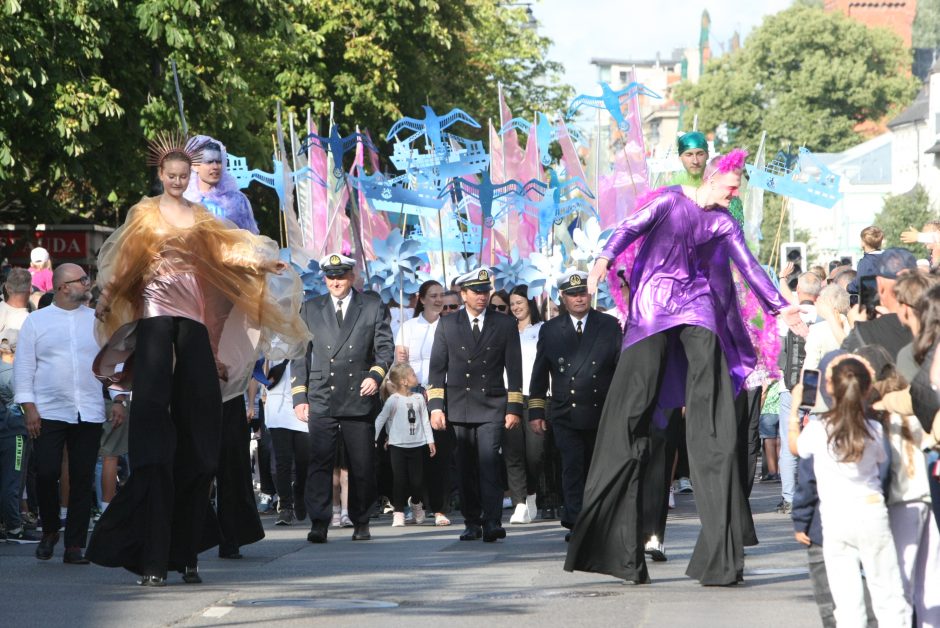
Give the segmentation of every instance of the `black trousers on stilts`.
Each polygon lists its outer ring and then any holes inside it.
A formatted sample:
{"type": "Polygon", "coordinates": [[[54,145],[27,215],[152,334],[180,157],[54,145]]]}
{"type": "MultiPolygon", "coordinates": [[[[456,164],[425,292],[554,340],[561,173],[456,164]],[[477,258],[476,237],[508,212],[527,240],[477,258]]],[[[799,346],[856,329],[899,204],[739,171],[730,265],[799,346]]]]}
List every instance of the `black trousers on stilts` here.
{"type": "Polygon", "coordinates": [[[659,410],[666,425],[660,426],[655,424],[650,427],[650,451],[642,489],[642,527],[644,544],[654,535],[660,542],[664,542],[668,508],[669,487],[672,477],[673,465],[682,431],[683,416],[680,408],[659,410]]]}
{"type": "Polygon", "coordinates": [[[86,555],[93,562],[104,566],[123,567],[137,574],[164,576],[168,570],[182,571],[186,566],[196,566],[198,553],[217,543],[217,531],[205,530],[210,484],[217,471],[220,446],[222,403],[215,363],[206,328],[203,324],[181,317],[158,316],[138,321],[135,356],[134,401],[130,409],[129,444],[130,477],[95,526],[86,555]]]}
{"type": "Polygon", "coordinates": [[[584,504],[568,550],[565,569],[604,573],[639,583],[649,582],[642,536],[642,482],[649,451],[649,428],[655,403],[663,379],[668,336],[674,335],[684,350],[688,363],[686,386],[686,422],[691,476],[702,526],[686,573],[703,584],[720,585],[737,583],[744,571],[742,522],[746,505],[737,462],[737,429],[732,381],[717,337],[710,330],[696,326],[685,326],[650,336],[626,348],[622,354],[602,414],[593,461],[587,479],[584,504]]]}
{"type": "Polygon", "coordinates": [[[244,398],[240,395],[222,404],[221,445],[216,483],[217,493],[217,514],[220,538],[219,551],[223,556],[237,553],[240,546],[251,544],[265,537],[254,496],[250,455],[250,435],[244,398]]]}
{"type": "Polygon", "coordinates": [[[751,390],[742,390],[735,399],[735,408],[737,420],[738,438],[738,462],[742,489],[744,493],[746,510],[742,522],[745,546],[754,546],[758,544],[757,536],[749,501],[754,482],[758,456],[761,449],[761,442],[759,432],[759,423],[762,392],[762,387],[751,390]]]}

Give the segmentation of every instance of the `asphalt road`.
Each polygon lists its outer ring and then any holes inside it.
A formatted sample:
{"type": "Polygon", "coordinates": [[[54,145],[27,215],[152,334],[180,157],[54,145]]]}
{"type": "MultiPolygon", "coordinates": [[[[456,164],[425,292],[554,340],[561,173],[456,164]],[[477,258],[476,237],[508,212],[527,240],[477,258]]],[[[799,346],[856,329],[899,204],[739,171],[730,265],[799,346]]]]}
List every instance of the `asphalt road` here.
{"type": "Polygon", "coordinates": [[[351,530],[331,529],[329,544],[313,546],[305,541],[307,526],[274,527],[272,517],[264,517],[267,539],[242,549],[243,561],[220,560],[210,551],[201,556],[200,569],[205,584],[186,585],[173,573],[164,589],[137,587],[134,576],[124,570],[63,564],[61,541],[53,561],[39,562],[33,556],[35,545],[0,545],[0,615],[7,626],[234,626],[268,622],[292,626],[501,626],[762,626],[817,626],[819,622],[807,574],[805,549],[794,542],[789,518],[774,513],[780,484],[756,485],[751,499],[761,545],[747,549],[745,585],[727,588],[703,587],[683,575],[699,528],[692,495],[677,496],[678,508],[670,513],[666,543],[668,562],[649,564],[653,584],[646,586],[623,585],[612,577],[563,572],[564,530],[555,521],[508,527],[508,538],[494,544],[457,541],[462,528],[457,516],[449,529],[428,525],[392,529],[390,515],[373,522],[371,542],[351,542],[351,530]]]}

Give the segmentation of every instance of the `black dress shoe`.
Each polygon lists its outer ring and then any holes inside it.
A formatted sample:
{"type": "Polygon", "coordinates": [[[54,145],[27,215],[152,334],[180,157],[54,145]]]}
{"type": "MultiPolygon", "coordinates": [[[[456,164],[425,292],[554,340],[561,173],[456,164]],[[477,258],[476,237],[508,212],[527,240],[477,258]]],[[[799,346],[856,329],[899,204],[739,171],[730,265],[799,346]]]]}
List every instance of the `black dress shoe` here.
{"type": "Polygon", "coordinates": [[[472,541],[477,540],[481,538],[483,534],[481,526],[471,524],[467,525],[464,531],[459,538],[462,541],[472,541]]]}
{"type": "Polygon", "coordinates": [[[482,536],[484,542],[494,542],[499,539],[504,539],[506,536],[506,531],[502,526],[495,522],[485,522],[483,527],[482,536]]]}
{"type": "Polygon", "coordinates": [[[56,545],[59,539],[59,532],[52,532],[54,533],[43,534],[42,538],[36,549],[35,555],[38,560],[48,560],[52,557],[55,545],[56,545]]]}
{"type": "Polygon", "coordinates": [[[84,557],[81,548],[66,548],[63,558],[64,563],[80,565],[85,565],[90,564],[90,561],[84,557]]]}
{"type": "Polygon", "coordinates": [[[144,575],[137,583],[142,586],[153,587],[162,587],[166,586],[165,577],[153,575],[144,575]]]}
{"type": "Polygon", "coordinates": [[[235,560],[244,558],[243,556],[237,548],[234,550],[227,549],[223,551],[220,547],[219,554],[219,558],[226,559],[233,559],[235,560]]]}
{"type": "Polygon", "coordinates": [[[198,573],[198,567],[186,567],[182,575],[183,582],[187,584],[198,584],[203,582],[201,578],[198,573]]]}
{"type": "Polygon", "coordinates": [[[360,541],[371,540],[371,535],[369,526],[368,522],[364,524],[356,524],[354,527],[354,531],[352,537],[352,541],[360,541]]]}
{"type": "Polygon", "coordinates": [[[313,543],[326,543],[327,541],[328,523],[323,521],[314,521],[312,524],[311,531],[308,533],[307,538],[308,542],[313,543]]]}

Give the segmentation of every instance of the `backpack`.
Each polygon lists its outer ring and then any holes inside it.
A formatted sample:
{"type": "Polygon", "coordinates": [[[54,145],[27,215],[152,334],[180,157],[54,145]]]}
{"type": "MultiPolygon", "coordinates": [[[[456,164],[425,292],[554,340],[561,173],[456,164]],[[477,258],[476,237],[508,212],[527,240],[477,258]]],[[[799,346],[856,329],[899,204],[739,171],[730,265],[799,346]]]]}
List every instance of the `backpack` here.
{"type": "Polygon", "coordinates": [[[780,355],[781,357],[781,367],[783,375],[783,381],[787,390],[792,390],[800,381],[800,377],[806,355],[805,347],[806,339],[793,333],[793,331],[788,331],[784,341],[784,345],[780,355]]]}

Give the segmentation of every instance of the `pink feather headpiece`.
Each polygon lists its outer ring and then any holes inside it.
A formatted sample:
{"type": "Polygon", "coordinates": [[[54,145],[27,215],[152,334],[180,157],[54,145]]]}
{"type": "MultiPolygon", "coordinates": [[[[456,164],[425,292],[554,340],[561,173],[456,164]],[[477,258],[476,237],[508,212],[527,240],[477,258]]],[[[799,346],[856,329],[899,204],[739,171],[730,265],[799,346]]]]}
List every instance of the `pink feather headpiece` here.
{"type": "Polygon", "coordinates": [[[748,153],[745,149],[733,149],[727,154],[720,157],[715,165],[707,168],[708,172],[706,178],[710,178],[718,174],[725,174],[731,172],[743,171],[748,153]]]}

